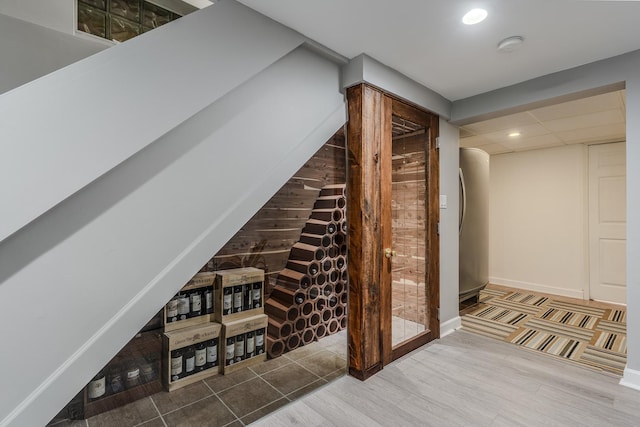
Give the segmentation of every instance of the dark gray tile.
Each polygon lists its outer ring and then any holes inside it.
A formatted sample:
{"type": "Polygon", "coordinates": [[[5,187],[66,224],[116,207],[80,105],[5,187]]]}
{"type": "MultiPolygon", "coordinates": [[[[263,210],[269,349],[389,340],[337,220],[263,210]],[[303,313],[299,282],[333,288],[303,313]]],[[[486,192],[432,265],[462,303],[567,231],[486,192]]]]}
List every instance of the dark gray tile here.
{"type": "Polygon", "coordinates": [[[222,403],[215,395],[214,395],[165,415],[163,417],[168,427],[220,427],[233,422],[236,418],[222,403]]]}
{"type": "Polygon", "coordinates": [[[288,364],[293,363],[292,360],[284,356],[281,356],[274,359],[271,359],[257,365],[250,367],[256,374],[261,375],[263,374],[279,368],[288,364]]]}
{"type": "Polygon", "coordinates": [[[211,391],[201,380],[195,383],[171,392],[161,392],[151,396],[161,414],[165,414],[197,401],[213,394],[211,391]]]}
{"type": "Polygon", "coordinates": [[[224,390],[234,386],[238,384],[256,377],[256,374],[252,370],[247,367],[247,368],[239,370],[228,375],[217,375],[208,379],[204,380],[207,384],[213,391],[217,393],[224,390]]]}
{"type": "Polygon", "coordinates": [[[310,372],[301,366],[295,363],[293,363],[263,375],[262,378],[270,383],[274,387],[285,395],[303,387],[318,380],[318,376],[310,372]]]}
{"type": "Polygon", "coordinates": [[[318,379],[318,380],[307,385],[287,395],[290,400],[294,400],[298,399],[311,392],[327,384],[327,382],[323,379],[318,379]]]}
{"type": "Polygon", "coordinates": [[[159,414],[150,398],[147,397],[126,405],[95,416],[88,419],[88,423],[89,427],[110,427],[117,426],[121,427],[134,426],[153,419],[159,416],[159,414]]]}
{"type": "Polygon", "coordinates": [[[286,353],[286,357],[287,357],[293,360],[298,360],[306,357],[323,350],[323,346],[318,342],[313,342],[313,343],[300,347],[296,348],[296,349],[286,353]]]}
{"type": "Polygon", "coordinates": [[[159,417],[152,420],[146,422],[135,427],[165,427],[163,420],[159,417]]]}
{"type": "Polygon", "coordinates": [[[319,376],[325,376],[339,369],[344,369],[346,365],[346,360],[331,351],[323,350],[297,361],[299,363],[319,376]]]}
{"type": "Polygon", "coordinates": [[[238,420],[236,420],[224,426],[225,427],[244,427],[245,424],[238,420]]]}
{"type": "Polygon", "coordinates": [[[269,404],[284,397],[259,377],[253,379],[226,390],[217,395],[233,412],[236,416],[240,418],[269,404]]]}
{"type": "Polygon", "coordinates": [[[272,412],[276,411],[276,410],[291,402],[286,398],[282,398],[264,407],[245,416],[241,419],[244,424],[247,425],[267,415],[272,412]]]}

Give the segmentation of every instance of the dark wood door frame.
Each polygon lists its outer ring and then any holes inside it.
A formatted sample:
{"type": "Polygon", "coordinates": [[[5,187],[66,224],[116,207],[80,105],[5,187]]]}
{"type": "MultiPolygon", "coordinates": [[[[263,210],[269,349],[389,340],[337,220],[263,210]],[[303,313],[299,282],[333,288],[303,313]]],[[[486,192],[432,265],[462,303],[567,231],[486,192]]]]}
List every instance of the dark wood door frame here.
{"type": "Polygon", "coordinates": [[[394,358],[429,340],[439,337],[439,325],[437,319],[437,310],[439,303],[439,241],[437,232],[439,213],[439,173],[436,140],[438,129],[438,117],[410,106],[365,83],[347,89],[347,96],[349,120],[347,126],[347,218],[348,225],[349,321],[348,327],[349,372],[352,376],[364,380],[380,370],[394,358]],[[381,176],[391,176],[390,164],[380,161],[382,157],[391,155],[391,113],[426,126],[429,131],[428,163],[427,167],[428,191],[427,213],[429,218],[427,234],[427,256],[429,261],[425,278],[435,285],[429,296],[428,314],[432,328],[407,346],[402,346],[391,352],[391,286],[382,286],[382,271],[390,268],[389,263],[384,256],[384,246],[391,241],[391,229],[380,226],[391,217],[388,189],[381,185],[381,176]]]}

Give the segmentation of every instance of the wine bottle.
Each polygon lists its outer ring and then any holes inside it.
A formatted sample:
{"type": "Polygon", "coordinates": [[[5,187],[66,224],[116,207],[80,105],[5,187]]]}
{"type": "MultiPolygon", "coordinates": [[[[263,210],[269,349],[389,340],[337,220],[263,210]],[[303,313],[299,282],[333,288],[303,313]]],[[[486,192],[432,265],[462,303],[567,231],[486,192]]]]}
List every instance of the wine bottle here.
{"type": "Polygon", "coordinates": [[[131,360],[127,363],[126,372],[126,377],[125,384],[127,389],[132,388],[140,384],[140,369],[138,365],[135,360],[131,360]]]}
{"type": "Polygon", "coordinates": [[[190,308],[189,317],[196,317],[202,315],[202,298],[200,289],[194,289],[189,293],[190,301],[190,308]]]}
{"type": "Polygon", "coordinates": [[[245,284],[243,287],[243,311],[251,310],[252,306],[252,284],[248,283],[250,284],[245,284]]]}
{"type": "Polygon", "coordinates": [[[235,341],[235,362],[239,362],[245,359],[245,338],[244,334],[241,334],[236,336],[235,341]]]}
{"type": "Polygon", "coordinates": [[[193,374],[195,371],[195,350],[193,346],[190,346],[185,350],[184,355],[184,363],[185,367],[184,372],[186,377],[187,376],[193,374]]]}
{"type": "Polygon", "coordinates": [[[100,370],[89,383],[87,387],[87,396],[89,400],[95,400],[105,396],[107,388],[106,387],[106,378],[104,370],[100,370]]]}
{"type": "Polygon", "coordinates": [[[207,357],[206,345],[205,342],[200,342],[195,345],[195,371],[198,372],[204,370],[205,368],[207,357]]]}
{"type": "Polygon", "coordinates": [[[209,314],[213,313],[213,292],[211,287],[207,287],[204,292],[205,306],[205,314],[209,314]]]}
{"type": "Polygon", "coordinates": [[[120,364],[116,363],[110,365],[108,371],[108,382],[109,394],[113,394],[118,393],[124,390],[124,382],[122,378],[122,368],[120,364]]]}
{"type": "Polygon", "coordinates": [[[190,306],[189,297],[186,292],[180,292],[178,300],[178,320],[184,320],[188,318],[190,310],[190,306]]]}
{"type": "Polygon", "coordinates": [[[219,339],[215,338],[207,342],[206,347],[206,367],[208,368],[217,366],[218,362],[218,340],[219,339]]]}
{"type": "Polygon", "coordinates": [[[246,357],[247,359],[252,357],[255,356],[255,335],[253,331],[249,331],[251,332],[247,332],[246,337],[245,348],[246,346],[246,357]]]}
{"type": "Polygon", "coordinates": [[[256,355],[260,355],[260,354],[264,353],[264,335],[265,329],[263,328],[264,329],[259,329],[256,331],[255,342],[255,351],[256,355]]]}
{"type": "Polygon", "coordinates": [[[226,287],[223,291],[223,308],[222,313],[223,315],[227,315],[231,313],[232,312],[233,300],[233,291],[232,287],[226,287]]]}
{"type": "Polygon", "coordinates": [[[242,285],[238,285],[234,287],[233,292],[233,312],[235,313],[240,312],[242,311],[243,303],[243,287],[242,285]]]}
{"type": "Polygon", "coordinates": [[[226,340],[225,362],[225,365],[230,365],[234,363],[235,351],[235,338],[233,337],[228,337],[226,340]]]}
{"type": "Polygon", "coordinates": [[[174,322],[178,320],[178,296],[175,296],[167,303],[166,308],[166,322],[169,323],[174,322]]]}
{"type": "Polygon", "coordinates": [[[171,352],[171,381],[176,381],[184,376],[183,365],[183,349],[176,349],[171,352]]]}
{"type": "Polygon", "coordinates": [[[253,283],[252,290],[252,300],[253,304],[252,305],[254,309],[256,308],[260,308],[262,305],[262,283],[260,282],[255,282],[257,283],[253,283]]]}

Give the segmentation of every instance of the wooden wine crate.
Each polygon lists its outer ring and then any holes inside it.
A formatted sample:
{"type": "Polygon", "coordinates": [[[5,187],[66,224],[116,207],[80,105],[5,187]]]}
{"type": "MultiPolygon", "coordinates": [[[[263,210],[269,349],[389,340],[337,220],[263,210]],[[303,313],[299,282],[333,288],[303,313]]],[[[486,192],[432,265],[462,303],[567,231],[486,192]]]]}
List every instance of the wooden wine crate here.
{"type": "MultiPolygon", "coordinates": [[[[165,304],[164,311],[165,326],[164,329],[167,332],[189,327],[202,324],[207,324],[214,320],[214,313],[207,313],[198,316],[172,322],[167,321],[167,307],[165,304]]],[[[211,287],[212,295],[212,304],[213,312],[215,312],[216,308],[215,299],[213,295],[213,286],[216,275],[214,272],[203,272],[201,273],[197,273],[186,285],[181,288],[181,292],[196,289],[211,287]]],[[[201,303],[203,308],[206,306],[204,299],[201,303]]]]}
{"type": "Polygon", "coordinates": [[[228,322],[244,318],[250,316],[264,313],[264,271],[260,269],[252,267],[234,269],[217,271],[214,286],[214,305],[216,308],[214,312],[214,320],[220,322],[228,322]],[[234,312],[234,293],[231,294],[231,305],[230,312],[226,315],[224,300],[224,295],[225,289],[232,289],[237,286],[242,286],[242,311],[234,312]],[[259,307],[254,308],[253,299],[253,291],[252,287],[254,283],[260,283],[260,299],[259,307]],[[247,293],[247,287],[251,287],[251,292],[247,293]]]}
{"type": "Polygon", "coordinates": [[[220,364],[223,374],[229,374],[243,368],[264,362],[267,356],[266,351],[266,347],[268,316],[264,314],[259,314],[228,322],[223,323],[223,330],[222,339],[219,340],[219,350],[221,357],[221,362],[220,364]],[[245,335],[249,332],[255,332],[261,329],[264,331],[263,338],[262,352],[244,360],[227,365],[226,344],[227,337],[236,337],[243,334],[245,335]]]}
{"type": "Polygon", "coordinates": [[[218,323],[210,322],[210,323],[168,332],[163,334],[162,369],[162,381],[164,386],[167,391],[172,391],[201,380],[218,374],[221,363],[221,356],[220,349],[221,343],[220,334],[222,326],[218,323]],[[218,348],[217,365],[204,370],[174,381],[171,378],[171,352],[174,350],[188,347],[195,344],[208,341],[214,338],[218,338],[218,348]]]}

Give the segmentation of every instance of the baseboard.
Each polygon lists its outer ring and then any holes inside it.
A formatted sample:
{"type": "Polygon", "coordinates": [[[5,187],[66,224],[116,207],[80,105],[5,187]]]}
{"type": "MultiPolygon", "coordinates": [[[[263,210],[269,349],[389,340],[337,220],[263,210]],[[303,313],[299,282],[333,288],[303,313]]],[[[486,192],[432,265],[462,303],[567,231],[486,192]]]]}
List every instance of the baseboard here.
{"type": "Polygon", "coordinates": [[[634,389],[640,391],[640,371],[631,369],[627,367],[625,367],[623,376],[619,383],[620,385],[634,389]]]}
{"type": "Polygon", "coordinates": [[[461,319],[459,315],[453,318],[440,324],[440,339],[450,334],[461,327],[461,319]]]}
{"type": "Polygon", "coordinates": [[[516,288],[538,292],[574,298],[580,299],[584,299],[584,290],[579,290],[555,287],[534,283],[511,280],[497,277],[489,277],[490,283],[498,285],[516,288]]]}

